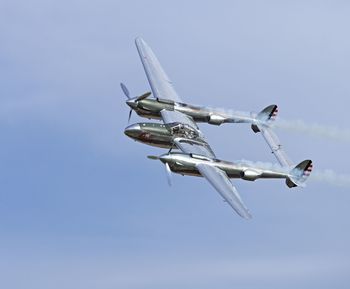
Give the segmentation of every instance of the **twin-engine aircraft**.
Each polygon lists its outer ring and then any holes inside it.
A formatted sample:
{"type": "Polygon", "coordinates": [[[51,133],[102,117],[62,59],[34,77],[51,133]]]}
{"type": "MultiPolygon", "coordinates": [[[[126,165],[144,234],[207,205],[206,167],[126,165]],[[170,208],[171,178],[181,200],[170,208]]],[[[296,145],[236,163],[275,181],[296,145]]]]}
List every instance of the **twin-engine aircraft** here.
{"type": "Polygon", "coordinates": [[[125,134],[135,140],[150,145],[169,149],[169,152],[160,156],[149,156],[150,159],[160,160],[165,166],[169,184],[171,184],[171,172],[183,175],[202,176],[214,187],[228,204],[243,218],[250,219],[251,215],[242,200],[229,178],[239,178],[244,180],[253,181],[260,178],[284,178],[288,187],[304,186],[305,182],[312,170],[312,160],[306,160],[294,167],[283,150],[277,137],[268,125],[275,119],[278,109],[276,105],[270,105],[259,113],[228,113],[222,110],[194,106],[184,103],[175,91],[169,78],[164,71],[155,55],[142,38],[136,38],[135,43],[152,91],[155,98],[150,98],[151,92],[146,93],[138,97],[131,98],[128,90],[125,85],[121,83],[121,88],[128,99],[126,102],[131,109],[129,115],[129,121],[133,110],[140,116],[151,119],[162,119],[164,123],[139,123],[128,126],[125,130],[125,134]],[[280,165],[265,166],[246,161],[230,162],[218,159],[207,142],[203,134],[199,129],[196,122],[205,122],[210,124],[219,125],[223,123],[249,123],[254,132],[261,132],[280,165]],[[180,152],[172,152],[176,148],[180,152]]]}

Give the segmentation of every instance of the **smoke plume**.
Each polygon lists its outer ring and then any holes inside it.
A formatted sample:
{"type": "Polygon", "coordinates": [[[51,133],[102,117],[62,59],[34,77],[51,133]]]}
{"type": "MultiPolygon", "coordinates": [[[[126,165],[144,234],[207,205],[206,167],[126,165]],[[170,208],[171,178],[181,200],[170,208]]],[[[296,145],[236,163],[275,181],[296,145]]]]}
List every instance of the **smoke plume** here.
{"type": "Polygon", "coordinates": [[[332,126],[328,126],[317,124],[307,123],[301,120],[294,120],[296,121],[279,119],[273,124],[273,127],[290,131],[300,132],[306,134],[335,140],[342,141],[350,142],[350,130],[336,127],[332,126]]]}
{"type": "Polygon", "coordinates": [[[340,174],[333,171],[333,170],[328,169],[326,170],[317,170],[312,172],[310,176],[310,180],[327,183],[331,185],[350,188],[350,175],[344,174],[340,174]]]}

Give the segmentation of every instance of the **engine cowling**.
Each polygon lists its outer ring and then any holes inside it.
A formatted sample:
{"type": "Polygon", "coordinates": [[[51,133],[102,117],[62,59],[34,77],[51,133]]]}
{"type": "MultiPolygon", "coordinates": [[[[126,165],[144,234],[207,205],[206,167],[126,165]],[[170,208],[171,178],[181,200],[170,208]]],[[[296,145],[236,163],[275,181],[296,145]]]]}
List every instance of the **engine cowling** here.
{"type": "Polygon", "coordinates": [[[209,118],[208,123],[210,124],[217,125],[221,125],[223,122],[224,124],[225,118],[219,115],[218,115],[213,114],[209,116],[209,118]]]}
{"type": "Polygon", "coordinates": [[[257,171],[250,169],[248,169],[241,172],[241,178],[248,181],[254,181],[260,177],[261,175],[261,173],[257,171]]]}

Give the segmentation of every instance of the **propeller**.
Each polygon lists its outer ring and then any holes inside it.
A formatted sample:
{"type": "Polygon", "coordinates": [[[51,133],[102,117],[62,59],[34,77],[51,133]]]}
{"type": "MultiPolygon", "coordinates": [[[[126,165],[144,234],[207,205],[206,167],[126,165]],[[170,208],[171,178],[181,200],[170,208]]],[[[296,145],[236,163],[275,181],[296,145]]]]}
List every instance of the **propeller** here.
{"type": "Polygon", "coordinates": [[[120,83],[121,88],[124,93],[128,99],[131,99],[129,91],[126,86],[122,83],[120,83]]]}
{"type": "MultiPolygon", "coordinates": [[[[131,100],[130,93],[127,87],[122,83],[120,83],[121,88],[123,92],[127,98],[130,103],[131,100]]],[[[132,113],[132,109],[130,109],[128,119],[128,124],[129,124],[131,117],[132,113]]]]}
{"type": "Polygon", "coordinates": [[[127,98],[127,100],[126,102],[131,109],[130,110],[128,118],[128,124],[130,121],[133,109],[135,109],[137,106],[137,102],[142,100],[150,96],[151,94],[151,92],[144,93],[143,95],[136,97],[132,98],[130,97],[130,93],[127,87],[122,83],[120,83],[121,88],[123,92],[127,98]]]}
{"type": "Polygon", "coordinates": [[[138,101],[140,101],[150,96],[151,94],[151,92],[146,92],[148,93],[144,93],[144,94],[140,96],[135,99],[136,103],[138,101]]]}
{"type": "Polygon", "coordinates": [[[132,113],[132,111],[134,110],[130,109],[128,119],[128,123],[129,125],[130,121],[132,113]]]}
{"type": "Polygon", "coordinates": [[[150,159],[153,160],[159,160],[159,157],[157,156],[150,155],[146,157],[150,159]]]}
{"type": "MultiPolygon", "coordinates": [[[[172,184],[172,173],[169,165],[166,161],[165,163],[165,167],[166,171],[167,181],[170,187],[172,184]]],[[[160,157],[158,156],[157,156],[150,155],[146,157],[150,159],[153,160],[160,160],[160,157]]]]}
{"type": "Polygon", "coordinates": [[[168,185],[171,186],[172,184],[172,177],[171,170],[168,163],[165,163],[166,172],[167,176],[168,185]]]}

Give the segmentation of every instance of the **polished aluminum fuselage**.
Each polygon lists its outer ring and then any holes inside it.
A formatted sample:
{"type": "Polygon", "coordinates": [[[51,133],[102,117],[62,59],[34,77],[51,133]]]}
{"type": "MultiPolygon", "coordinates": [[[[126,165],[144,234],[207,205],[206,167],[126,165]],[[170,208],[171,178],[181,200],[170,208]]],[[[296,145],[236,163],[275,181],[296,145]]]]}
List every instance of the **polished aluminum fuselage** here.
{"type": "MultiPolygon", "coordinates": [[[[136,141],[153,146],[164,148],[172,148],[174,145],[174,138],[181,138],[186,137],[180,133],[174,134],[171,130],[171,124],[166,125],[158,123],[137,123],[127,127],[124,132],[128,136],[136,141]]],[[[195,138],[190,139],[197,142],[201,142],[203,140],[199,137],[195,138]]]]}
{"type": "Polygon", "coordinates": [[[147,144],[153,146],[164,148],[168,148],[172,147],[173,143],[173,136],[170,131],[167,129],[166,125],[157,123],[137,123],[127,127],[124,132],[128,136],[136,141],[147,144]]]}
{"type": "Polygon", "coordinates": [[[160,160],[164,163],[168,163],[168,164],[172,172],[183,175],[200,176],[201,175],[197,168],[197,165],[203,163],[208,164],[217,168],[225,172],[229,178],[241,178],[245,180],[253,181],[259,178],[287,178],[291,175],[287,172],[282,169],[261,167],[249,163],[245,163],[241,161],[235,162],[231,162],[215,159],[206,158],[201,156],[185,154],[183,153],[171,153],[164,155],[160,156],[160,160]]]}
{"type": "Polygon", "coordinates": [[[223,110],[205,107],[201,107],[182,103],[178,103],[173,101],[162,99],[147,98],[136,102],[138,103],[133,103],[132,109],[134,109],[137,114],[143,117],[151,119],[160,119],[160,110],[178,111],[192,117],[194,121],[199,122],[203,122],[218,125],[229,122],[230,123],[252,123],[256,122],[256,114],[252,113],[249,115],[243,113],[235,112],[227,112],[223,110]]]}

